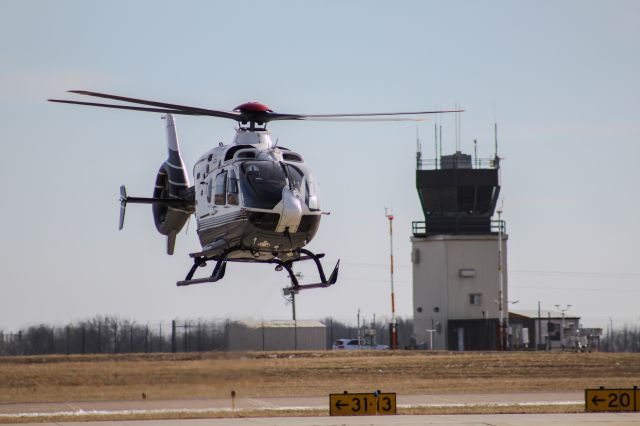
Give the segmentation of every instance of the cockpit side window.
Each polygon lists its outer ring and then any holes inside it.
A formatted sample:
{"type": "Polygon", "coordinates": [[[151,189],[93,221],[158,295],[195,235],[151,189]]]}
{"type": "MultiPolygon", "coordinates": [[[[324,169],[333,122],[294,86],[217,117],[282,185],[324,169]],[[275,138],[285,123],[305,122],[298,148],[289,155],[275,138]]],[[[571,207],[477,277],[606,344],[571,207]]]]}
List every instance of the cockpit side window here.
{"type": "Polygon", "coordinates": [[[292,185],[293,189],[301,190],[302,186],[302,181],[304,176],[302,171],[298,168],[287,163],[287,170],[288,176],[290,180],[290,184],[292,185]]]}
{"type": "Polygon", "coordinates": [[[306,183],[305,202],[311,211],[316,211],[320,210],[320,200],[318,192],[317,184],[313,175],[310,172],[307,176],[306,183]]]}
{"type": "Polygon", "coordinates": [[[230,170],[228,174],[227,195],[227,203],[230,205],[239,205],[238,194],[239,191],[238,186],[238,180],[236,174],[234,170],[230,170]]]}
{"type": "Polygon", "coordinates": [[[226,185],[227,171],[220,173],[216,176],[215,180],[215,184],[214,203],[217,205],[225,205],[226,191],[226,185]]]}

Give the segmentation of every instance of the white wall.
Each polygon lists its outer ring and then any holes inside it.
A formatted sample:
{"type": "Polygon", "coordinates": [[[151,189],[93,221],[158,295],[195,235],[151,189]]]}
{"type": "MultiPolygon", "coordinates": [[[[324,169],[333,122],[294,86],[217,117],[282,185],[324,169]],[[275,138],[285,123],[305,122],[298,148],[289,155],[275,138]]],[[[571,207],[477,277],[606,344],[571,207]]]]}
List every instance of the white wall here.
{"type": "MultiPolygon", "coordinates": [[[[441,329],[440,333],[434,333],[434,349],[446,349],[447,321],[451,319],[499,319],[498,304],[493,301],[499,299],[498,244],[498,235],[438,235],[424,238],[412,238],[414,327],[414,333],[418,343],[428,342],[427,329],[441,329]],[[469,295],[473,293],[481,294],[481,305],[471,305],[469,295]],[[459,272],[463,270],[475,270],[475,277],[462,277],[459,272]],[[436,306],[440,312],[435,311],[436,306]]],[[[503,284],[504,315],[507,319],[508,282],[507,277],[507,236],[503,234],[503,284]]]]}

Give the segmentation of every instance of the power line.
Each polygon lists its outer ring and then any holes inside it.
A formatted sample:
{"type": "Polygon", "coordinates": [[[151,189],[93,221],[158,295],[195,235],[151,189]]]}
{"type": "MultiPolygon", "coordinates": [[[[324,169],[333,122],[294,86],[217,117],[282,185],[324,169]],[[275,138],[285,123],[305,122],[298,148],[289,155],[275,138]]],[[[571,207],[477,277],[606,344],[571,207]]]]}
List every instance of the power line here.
{"type": "Polygon", "coordinates": [[[566,275],[589,276],[628,278],[629,279],[640,278],[640,272],[611,272],[595,271],[591,272],[585,271],[565,271],[543,270],[509,270],[510,273],[520,274],[543,275],[566,275]]]}
{"type": "Polygon", "coordinates": [[[557,291],[572,291],[576,292],[583,291],[608,292],[630,292],[634,293],[636,292],[640,292],[640,288],[636,289],[627,289],[607,287],[608,288],[586,288],[582,287],[578,288],[572,287],[555,287],[533,286],[527,286],[511,285],[510,288],[513,289],[539,289],[557,291]]]}
{"type": "MultiPolygon", "coordinates": [[[[508,272],[512,274],[548,275],[566,275],[587,276],[614,277],[631,279],[640,278],[640,272],[620,272],[598,271],[578,271],[556,270],[529,270],[509,269],[508,272]]],[[[379,263],[355,262],[342,262],[346,265],[360,266],[387,267],[387,264],[379,263]]],[[[395,264],[394,268],[410,268],[412,264],[395,264]]]]}

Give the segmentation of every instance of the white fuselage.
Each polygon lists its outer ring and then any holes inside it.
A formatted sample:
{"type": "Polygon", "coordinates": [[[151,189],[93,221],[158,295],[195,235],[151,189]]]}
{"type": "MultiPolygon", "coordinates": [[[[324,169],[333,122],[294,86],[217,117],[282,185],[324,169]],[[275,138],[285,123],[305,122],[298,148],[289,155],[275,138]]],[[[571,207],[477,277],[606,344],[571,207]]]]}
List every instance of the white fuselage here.
{"type": "Polygon", "coordinates": [[[196,217],[200,241],[204,250],[224,245],[229,246],[240,245],[254,251],[254,256],[259,256],[261,252],[272,254],[303,246],[314,236],[321,213],[316,181],[300,154],[275,146],[268,131],[264,130],[253,131],[238,129],[232,144],[215,147],[202,155],[196,163],[193,170],[196,204],[196,217]],[[251,223],[258,223],[258,230],[246,228],[251,223]]]}

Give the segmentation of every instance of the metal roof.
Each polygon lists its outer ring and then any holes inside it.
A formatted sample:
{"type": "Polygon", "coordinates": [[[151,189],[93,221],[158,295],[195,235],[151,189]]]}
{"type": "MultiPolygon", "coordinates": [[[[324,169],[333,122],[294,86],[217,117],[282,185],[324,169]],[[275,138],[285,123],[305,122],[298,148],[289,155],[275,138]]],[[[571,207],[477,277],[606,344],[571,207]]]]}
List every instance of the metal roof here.
{"type": "Polygon", "coordinates": [[[322,322],[315,320],[299,320],[295,321],[291,320],[278,320],[264,321],[242,320],[237,321],[233,321],[233,323],[244,326],[248,328],[291,328],[295,327],[300,328],[325,328],[325,326],[322,322]]]}
{"type": "MultiPolygon", "coordinates": [[[[549,317],[553,319],[562,319],[562,312],[558,311],[550,310],[540,310],[540,315],[538,310],[532,309],[534,310],[509,310],[510,315],[512,313],[521,316],[533,319],[541,318],[542,319],[548,319],[549,317]]],[[[572,314],[568,312],[565,312],[564,317],[566,319],[580,319],[580,317],[572,314]]]]}

